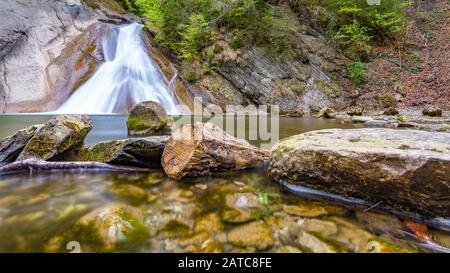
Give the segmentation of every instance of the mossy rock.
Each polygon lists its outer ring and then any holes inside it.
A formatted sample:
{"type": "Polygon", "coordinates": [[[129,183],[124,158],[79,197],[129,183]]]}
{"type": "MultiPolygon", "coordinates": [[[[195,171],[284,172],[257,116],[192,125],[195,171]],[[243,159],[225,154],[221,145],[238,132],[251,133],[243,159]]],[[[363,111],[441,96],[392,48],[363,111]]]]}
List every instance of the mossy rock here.
{"type": "Polygon", "coordinates": [[[335,118],[336,116],[335,111],[333,109],[326,107],[324,108],[322,108],[316,116],[316,117],[320,118],[324,118],[328,119],[335,118]]]}
{"type": "Polygon", "coordinates": [[[143,216],[139,209],[122,204],[116,203],[99,208],[87,214],[78,220],[75,225],[73,231],[73,238],[82,243],[86,243],[93,247],[96,251],[109,252],[119,251],[124,247],[131,245],[139,244],[142,240],[148,236],[149,232],[143,223],[143,216]]]}
{"type": "Polygon", "coordinates": [[[136,104],[132,109],[129,114],[127,122],[128,134],[131,136],[142,136],[158,134],[166,134],[170,132],[173,121],[167,114],[167,113],[164,109],[159,103],[151,101],[147,101],[136,104]]]}
{"type": "Polygon", "coordinates": [[[224,222],[235,223],[241,223],[250,221],[256,219],[258,216],[258,211],[263,208],[260,202],[255,194],[251,193],[231,193],[225,196],[225,204],[224,209],[222,213],[222,219],[224,222]]]}
{"type": "Polygon", "coordinates": [[[42,127],[42,125],[33,125],[27,128],[22,129],[11,135],[0,140],[0,163],[7,163],[15,161],[24,148],[27,143],[35,134],[38,129],[42,127]]]}
{"type": "Polygon", "coordinates": [[[140,138],[134,138],[101,142],[90,148],[83,149],[78,155],[78,161],[90,161],[103,162],[113,164],[135,166],[140,167],[157,168],[161,167],[161,158],[165,145],[169,139],[169,136],[150,136],[152,137],[140,138]]]}
{"type": "Polygon", "coordinates": [[[31,158],[37,158],[45,160],[60,160],[74,156],[81,147],[87,134],[92,128],[92,122],[88,116],[84,115],[66,115],[52,118],[36,131],[33,137],[28,142],[16,160],[23,160],[31,158]]]}
{"type": "Polygon", "coordinates": [[[260,220],[261,221],[255,221],[241,225],[232,229],[228,234],[228,241],[233,245],[239,247],[253,247],[258,250],[265,250],[271,247],[275,244],[275,240],[271,230],[267,224],[260,220]]]}
{"type": "Polygon", "coordinates": [[[306,252],[319,253],[334,253],[345,252],[344,248],[334,242],[332,242],[313,232],[302,231],[298,236],[297,242],[300,247],[306,252]]]}

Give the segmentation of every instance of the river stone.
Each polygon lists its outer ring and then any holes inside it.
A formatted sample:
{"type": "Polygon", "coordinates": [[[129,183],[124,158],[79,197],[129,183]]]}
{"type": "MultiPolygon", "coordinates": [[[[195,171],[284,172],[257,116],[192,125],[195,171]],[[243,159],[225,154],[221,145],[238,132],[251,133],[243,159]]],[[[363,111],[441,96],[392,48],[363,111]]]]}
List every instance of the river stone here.
{"type": "Polygon", "coordinates": [[[367,127],[385,127],[388,123],[388,121],[384,120],[369,120],[365,122],[364,123],[363,125],[367,127]]]}
{"type": "Polygon", "coordinates": [[[325,118],[329,119],[337,117],[336,116],[335,111],[333,109],[326,107],[324,108],[322,108],[316,116],[316,117],[321,118],[325,118]]]}
{"type": "Polygon", "coordinates": [[[301,219],[300,221],[299,219],[299,225],[303,230],[317,233],[321,235],[322,236],[327,237],[331,235],[336,234],[338,231],[337,225],[334,222],[330,221],[323,220],[317,219],[304,219],[306,220],[301,219]]]}
{"type": "Polygon", "coordinates": [[[193,229],[196,232],[206,231],[212,234],[215,234],[221,232],[224,228],[224,227],[218,214],[216,213],[209,213],[200,218],[195,221],[193,229]]]}
{"type": "Polygon", "coordinates": [[[66,115],[52,118],[36,131],[34,135],[28,142],[16,160],[23,160],[31,158],[37,158],[45,160],[60,160],[71,156],[80,149],[86,136],[92,127],[92,121],[87,115],[66,115]]]}
{"type": "Polygon", "coordinates": [[[283,180],[336,194],[364,199],[370,202],[377,203],[381,201],[397,210],[416,212],[429,217],[450,217],[450,201],[448,197],[450,193],[450,133],[429,132],[414,130],[399,130],[380,128],[365,128],[363,129],[334,129],[315,131],[293,136],[282,141],[273,147],[269,170],[271,176],[278,180],[283,180]]]}
{"type": "Polygon", "coordinates": [[[92,161],[103,162],[113,164],[123,165],[152,168],[157,167],[161,167],[161,158],[163,151],[165,145],[169,139],[169,136],[150,136],[152,137],[140,138],[132,138],[119,140],[107,141],[98,143],[92,147],[83,150],[79,155],[78,160],[83,161],[92,161]]]}
{"type": "Polygon", "coordinates": [[[156,102],[150,101],[145,101],[137,104],[133,107],[129,114],[127,122],[128,134],[131,136],[141,136],[155,134],[166,134],[170,131],[173,121],[168,115],[164,108],[160,104],[156,102]]]}
{"type": "Polygon", "coordinates": [[[4,138],[4,139],[0,140],[0,163],[7,163],[15,161],[29,140],[33,137],[35,133],[42,125],[33,125],[29,127],[18,131],[14,134],[4,138]]]}
{"type": "Polygon", "coordinates": [[[364,123],[368,121],[373,120],[373,118],[372,117],[364,116],[352,116],[352,119],[351,119],[353,123],[364,123]]]}
{"type": "Polygon", "coordinates": [[[302,231],[299,235],[297,241],[297,242],[302,249],[307,252],[318,253],[337,253],[338,251],[334,246],[308,232],[302,231]]]}
{"type": "Polygon", "coordinates": [[[427,106],[422,110],[422,114],[427,116],[436,117],[441,117],[442,115],[442,109],[432,106],[427,106]]]}
{"type": "Polygon", "coordinates": [[[112,251],[117,250],[121,246],[127,244],[137,243],[148,235],[148,231],[143,222],[143,215],[139,209],[119,203],[114,203],[94,210],[80,218],[75,224],[74,229],[75,239],[92,244],[97,249],[104,251],[112,251]]]}
{"type": "Polygon", "coordinates": [[[237,223],[248,222],[248,221],[256,219],[257,217],[258,210],[262,208],[262,206],[258,199],[256,195],[252,193],[234,193],[226,195],[225,199],[225,207],[222,213],[222,219],[224,222],[237,223]]]}
{"type": "Polygon", "coordinates": [[[245,224],[239,226],[234,228],[229,232],[227,237],[229,242],[233,245],[239,247],[253,247],[259,250],[265,250],[273,246],[275,242],[273,235],[270,228],[262,221],[256,221],[245,224]]]}

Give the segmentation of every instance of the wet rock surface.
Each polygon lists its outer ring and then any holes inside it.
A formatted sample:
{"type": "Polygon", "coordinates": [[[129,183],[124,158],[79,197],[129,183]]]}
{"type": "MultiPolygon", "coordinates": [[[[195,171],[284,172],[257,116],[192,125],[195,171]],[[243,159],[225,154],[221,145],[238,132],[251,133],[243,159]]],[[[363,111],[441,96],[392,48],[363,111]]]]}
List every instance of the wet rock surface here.
{"type": "Polygon", "coordinates": [[[108,141],[98,143],[92,147],[83,149],[79,154],[77,159],[81,161],[93,161],[102,162],[120,165],[154,168],[161,168],[161,159],[164,147],[169,139],[169,136],[152,136],[145,138],[132,138],[120,140],[108,141]]]}
{"type": "Polygon", "coordinates": [[[448,198],[450,191],[450,158],[449,154],[450,146],[450,135],[446,133],[433,133],[415,130],[371,129],[362,129],[348,130],[336,129],[315,131],[291,137],[273,147],[269,170],[274,179],[280,179],[333,193],[360,198],[376,203],[381,201],[399,210],[416,212],[429,217],[450,217],[450,205],[448,198]]]}
{"type": "Polygon", "coordinates": [[[88,116],[82,115],[67,115],[52,118],[36,131],[32,138],[28,141],[23,150],[18,157],[17,160],[23,160],[32,158],[36,158],[46,160],[55,160],[73,157],[76,152],[82,147],[85,137],[92,128],[92,122],[88,116]]]}
{"type": "Polygon", "coordinates": [[[131,110],[129,114],[127,122],[128,134],[131,136],[142,136],[156,134],[170,134],[171,127],[173,123],[173,120],[167,114],[163,107],[159,103],[151,101],[147,101],[136,104],[131,110]]]}
{"type": "Polygon", "coordinates": [[[0,141],[0,163],[6,163],[15,161],[29,140],[31,139],[41,126],[42,125],[34,125],[27,128],[20,130],[14,134],[5,138],[0,141]]]}

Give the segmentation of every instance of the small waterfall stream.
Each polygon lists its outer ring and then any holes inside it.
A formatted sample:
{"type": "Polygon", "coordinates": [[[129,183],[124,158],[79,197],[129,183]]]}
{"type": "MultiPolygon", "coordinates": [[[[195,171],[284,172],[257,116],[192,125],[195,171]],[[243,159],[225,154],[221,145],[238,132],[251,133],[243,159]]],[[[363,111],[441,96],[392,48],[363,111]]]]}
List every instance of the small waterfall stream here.
{"type": "Polygon", "coordinates": [[[168,113],[177,113],[176,106],[176,100],[173,94],[173,80],[167,81],[159,68],[148,55],[142,37],[142,25],[135,23],[128,25],[114,28],[110,34],[103,37],[102,47],[105,61],[90,79],[74,92],[68,100],[55,111],[57,113],[78,113],[95,114],[118,113],[126,113],[133,105],[142,101],[155,101],[160,103],[168,113]]]}

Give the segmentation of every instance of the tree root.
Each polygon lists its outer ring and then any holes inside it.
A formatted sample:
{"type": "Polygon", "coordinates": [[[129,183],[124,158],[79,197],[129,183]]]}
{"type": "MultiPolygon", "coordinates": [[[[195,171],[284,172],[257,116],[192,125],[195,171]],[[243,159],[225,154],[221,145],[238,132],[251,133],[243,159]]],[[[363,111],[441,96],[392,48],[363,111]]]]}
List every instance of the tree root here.
{"type": "Polygon", "coordinates": [[[111,171],[124,172],[150,172],[150,169],[136,167],[122,166],[99,162],[54,162],[46,161],[39,159],[33,158],[21,161],[17,161],[6,165],[0,168],[0,174],[17,171],[24,170],[30,170],[30,172],[37,170],[53,170],[76,169],[98,169],[111,171]]]}

